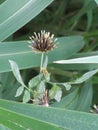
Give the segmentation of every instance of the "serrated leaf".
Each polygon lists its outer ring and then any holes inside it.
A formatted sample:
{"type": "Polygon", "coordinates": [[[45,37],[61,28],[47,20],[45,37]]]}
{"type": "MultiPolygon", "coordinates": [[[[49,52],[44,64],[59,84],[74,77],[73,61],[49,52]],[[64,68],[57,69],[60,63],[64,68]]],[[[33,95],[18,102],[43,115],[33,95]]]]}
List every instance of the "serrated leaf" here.
{"type": "Polygon", "coordinates": [[[15,64],[17,63],[11,60],[9,60],[10,65],[13,73],[18,82],[23,86],[25,86],[25,85],[22,79],[18,66],[19,65],[15,64]]]}
{"type": "Polygon", "coordinates": [[[30,99],[30,92],[26,90],[25,89],[23,99],[23,103],[25,103],[29,101],[30,99]]]}
{"type": "Polygon", "coordinates": [[[16,93],[15,97],[16,97],[20,96],[23,92],[24,91],[24,87],[22,86],[21,86],[17,89],[16,93]]]}

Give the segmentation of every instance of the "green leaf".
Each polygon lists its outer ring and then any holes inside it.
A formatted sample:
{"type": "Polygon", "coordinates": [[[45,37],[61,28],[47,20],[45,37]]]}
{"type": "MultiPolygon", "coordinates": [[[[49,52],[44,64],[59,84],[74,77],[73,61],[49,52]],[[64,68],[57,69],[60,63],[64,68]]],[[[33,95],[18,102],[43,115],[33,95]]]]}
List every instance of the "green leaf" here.
{"type": "Polygon", "coordinates": [[[38,86],[41,81],[42,77],[42,75],[40,74],[36,76],[31,79],[28,84],[29,86],[29,88],[33,88],[38,86]]]}
{"type": "Polygon", "coordinates": [[[82,83],[87,80],[89,79],[98,72],[98,69],[94,70],[93,70],[86,73],[81,77],[72,82],[69,83],[73,84],[78,84],[82,83]]]}
{"type": "Polygon", "coordinates": [[[98,71],[98,69],[94,70],[88,72],[84,74],[79,78],[74,81],[62,83],[56,83],[54,84],[62,85],[67,89],[65,90],[70,90],[72,84],[80,84],[86,81],[96,74],[98,71]]]}
{"type": "Polygon", "coordinates": [[[0,4],[1,4],[6,1],[4,0],[0,0],[0,4]]]}
{"type": "Polygon", "coordinates": [[[88,113],[92,104],[93,91],[92,86],[91,79],[90,79],[88,80],[87,80],[83,87],[82,86],[81,90],[77,104],[76,109],[76,110],[83,111],[88,111],[88,113]]]}
{"type": "Polygon", "coordinates": [[[37,87],[37,91],[40,95],[41,93],[43,97],[43,95],[45,90],[45,82],[43,81],[41,81],[39,85],[37,87]]]}
{"type": "Polygon", "coordinates": [[[67,89],[65,90],[70,90],[72,86],[71,85],[70,83],[60,83],[67,89]]]}
{"type": "Polygon", "coordinates": [[[60,102],[56,102],[50,106],[52,106],[58,108],[64,108],[65,110],[65,108],[73,110],[75,110],[77,106],[77,104],[79,97],[79,88],[76,88],[75,90],[64,97],[62,98],[60,102]]]}
{"type": "Polygon", "coordinates": [[[45,81],[48,82],[50,81],[50,73],[47,73],[45,76],[45,81]]]}
{"type": "Polygon", "coordinates": [[[18,83],[13,75],[13,73],[11,72],[6,73],[8,72],[0,74],[0,79],[2,83],[1,86],[2,84],[1,88],[1,92],[2,96],[1,94],[2,97],[1,98],[9,100],[19,100],[17,101],[21,100],[21,97],[17,97],[16,99],[15,95],[17,90],[20,85],[20,83],[18,83]]]}
{"type": "Polygon", "coordinates": [[[0,124],[0,130],[10,130],[10,129],[0,124]]]}
{"type": "MultiPolygon", "coordinates": [[[[72,27],[72,29],[77,25],[80,20],[81,17],[86,14],[87,16],[88,14],[88,12],[91,11],[93,12],[94,8],[95,10],[96,5],[94,1],[92,0],[87,0],[89,1],[85,0],[84,0],[84,4],[82,8],[81,8],[77,14],[77,16],[76,14],[73,18],[72,16],[72,23],[74,20],[74,23],[72,27]]],[[[90,19],[88,17],[87,21],[88,19],[87,23],[87,27],[85,28],[90,29],[88,28],[89,24],[88,26],[89,22],[90,19]]]]}
{"type": "MultiPolygon", "coordinates": [[[[98,128],[98,116],[96,114],[92,114],[84,112],[79,112],[70,110],[54,108],[50,107],[43,107],[35,105],[29,104],[24,104],[15,102],[7,101],[0,99],[0,107],[1,105],[3,109],[7,109],[9,112],[9,110],[15,112],[19,114],[21,114],[29,118],[38,120],[49,123],[53,123],[52,124],[57,126],[63,129],[65,128],[66,130],[66,128],[70,130],[97,130],[98,128]]],[[[28,123],[29,119],[27,122],[30,126],[31,126],[30,123],[28,123]]],[[[26,124],[26,120],[22,120],[24,121],[23,122],[25,121],[26,124]]],[[[0,113],[2,114],[1,110],[0,113]]],[[[31,124],[34,125],[32,122],[31,124]]],[[[13,120],[13,118],[11,118],[12,120],[13,120]]],[[[2,119],[1,117],[0,119],[2,119]]],[[[15,119],[14,117],[14,121],[15,119]]],[[[5,116],[5,113],[4,114],[5,116]]],[[[20,119],[19,120],[20,122],[20,119]]],[[[50,130],[50,127],[49,128],[50,130]]]]}
{"type": "Polygon", "coordinates": [[[85,57],[77,58],[66,60],[54,61],[54,63],[63,64],[81,64],[79,63],[83,64],[87,64],[90,63],[94,64],[98,63],[98,55],[94,56],[85,57]]]}
{"type": "Polygon", "coordinates": [[[23,86],[25,86],[25,85],[22,79],[18,66],[16,63],[16,62],[9,60],[11,67],[13,73],[18,82],[23,86]]]}
{"type": "Polygon", "coordinates": [[[98,63],[97,65],[98,61],[98,51],[94,51],[94,52],[78,53],[74,55],[72,55],[71,59],[68,60],[60,60],[61,63],[62,61],[62,63],[53,64],[52,66],[54,66],[56,68],[60,68],[64,70],[90,70],[98,68],[98,63]],[[63,65],[63,61],[65,62],[63,65]]]}
{"type": "MultiPolygon", "coordinates": [[[[40,64],[40,54],[34,54],[36,53],[32,52],[32,49],[28,47],[28,41],[19,41],[15,42],[1,42],[0,45],[0,72],[6,72],[11,70],[9,65],[8,60],[13,60],[19,65],[19,69],[24,69],[34,67],[38,67],[40,64]]],[[[52,63],[57,60],[69,58],[71,56],[81,49],[84,45],[83,37],[79,36],[69,36],[71,37],[66,37],[58,38],[58,43],[59,41],[58,47],[56,48],[52,51],[48,53],[49,63],[49,64],[52,63]]]]}
{"type": "Polygon", "coordinates": [[[98,5],[98,0],[96,0],[95,1],[98,5]]]}
{"type": "Polygon", "coordinates": [[[92,103],[92,98],[93,94],[92,85],[90,80],[86,81],[86,82],[83,87],[75,89],[75,90],[66,96],[62,98],[60,102],[55,102],[55,103],[50,106],[52,106],[58,108],[56,107],[61,108],[65,108],[73,110],[84,111],[89,111],[92,103]]]}
{"type": "Polygon", "coordinates": [[[24,91],[24,87],[22,86],[21,86],[17,89],[16,93],[15,97],[16,97],[20,96],[23,92],[24,91]]]}
{"type": "Polygon", "coordinates": [[[71,86],[69,85],[74,84],[80,84],[91,78],[93,76],[98,72],[98,69],[94,70],[88,72],[84,74],[79,78],[74,81],[63,83],[56,83],[59,84],[65,85],[65,88],[67,84],[68,85],[68,89],[70,89],[71,86]]]}
{"type": "Polygon", "coordinates": [[[38,129],[43,130],[47,130],[45,129],[50,130],[50,129],[53,130],[62,130],[62,129],[55,125],[45,122],[43,122],[34,118],[28,117],[22,114],[20,114],[13,112],[9,110],[7,110],[3,108],[0,107],[0,118],[1,116],[0,120],[0,124],[5,125],[3,126],[7,127],[12,130],[40,130],[38,129]]]}
{"type": "Polygon", "coordinates": [[[25,103],[29,101],[30,101],[30,92],[27,90],[24,91],[23,99],[23,103],[25,103]]]}
{"type": "Polygon", "coordinates": [[[3,3],[0,7],[0,17],[1,15],[0,20],[0,41],[2,41],[12,34],[27,23],[33,18],[36,16],[43,10],[51,3],[54,1],[52,0],[47,0],[49,1],[43,0],[38,0],[40,1],[36,0],[32,1],[33,0],[22,0],[24,1],[16,0],[7,0],[7,1],[3,3]],[[17,25],[16,23],[17,20],[17,25]],[[11,6],[12,4],[12,8],[11,6]]]}
{"type": "Polygon", "coordinates": [[[61,100],[62,92],[61,88],[55,84],[54,85],[49,91],[49,95],[50,99],[54,99],[59,102],[61,100]]]}
{"type": "Polygon", "coordinates": [[[60,88],[56,93],[56,95],[54,97],[55,100],[59,102],[61,100],[62,94],[62,90],[60,88]]]}

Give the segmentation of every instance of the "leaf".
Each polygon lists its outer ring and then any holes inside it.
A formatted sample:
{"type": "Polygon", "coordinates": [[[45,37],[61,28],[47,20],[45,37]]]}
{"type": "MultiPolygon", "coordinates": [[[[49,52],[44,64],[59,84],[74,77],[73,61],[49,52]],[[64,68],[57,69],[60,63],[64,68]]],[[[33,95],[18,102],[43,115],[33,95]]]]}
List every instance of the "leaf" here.
{"type": "MultiPolygon", "coordinates": [[[[86,81],[96,74],[98,71],[98,69],[94,70],[88,72],[84,74],[79,78],[74,81],[62,83],[56,83],[54,84],[62,85],[67,89],[65,90],[70,90],[72,84],[80,84],[86,81]]],[[[53,84],[53,83],[52,82],[52,84],[53,84]]]]}
{"type": "Polygon", "coordinates": [[[84,57],[72,59],[66,60],[54,61],[54,63],[63,64],[81,64],[79,63],[83,64],[87,64],[90,63],[94,64],[98,63],[98,55],[94,56],[84,57]]]}
{"type": "MultiPolygon", "coordinates": [[[[91,11],[93,12],[94,8],[95,10],[96,5],[94,1],[92,0],[87,0],[89,1],[85,0],[84,3],[83,7],[81,8],[77,14],[77,16],[76,14],[73,18],[72,16],[72,23],[74,20],[74,23],[72,27],[72,29],[77,25],[80,20],[81,17],[86,14],[87,16],[88,14],[88,12],[91,11]]],[[[89,20],[90,20],[88,17],[87,21],[88,19],[87,23],[87,27],[85,28],[90,29],[88,28],[89,20]]]]}
{"type": "MultiPolygon", "coordinates": [[[[66,110],[62,109],[55,108],[49,107],[43,107],[35,105],[29,104],[24,104],[15,102],[7,101],[0,99],[0,106],[2,106],[2,109],[7,109],[9,112],[9,110],[18,114],[20,114],[32,119],[38,120],[49,123],[50,124],[56,125],[57,126],[63,129],[65,128],[66,130],[66,128],[70,130],[97,130],[98,128],[98,116],[95,114],[94,114],[83,112],[74,111],[65,109],[66,110]]],[[[30,125],[31,124],[27,122],[30,120],[28,118],[28,121],[24,120],[21,120],[21,118],[19,118],[19,121],[22,121],[24,122],[31,126],[34,125],[36,124],[30,123],[33,125],[30,125]]],[[[1,114],[3,115],[1,110],[0,113],[1,114]]],[[[4,112],[4,116],[6,115],[4,112]]],[[[13,120],[13,118],[11,118],[12,120],[13,120]]],[[[1,117],[0,119],[2,119],[1,117]]],[[[14,121],[15,119],[14,117],[14,121]]],[[[50,126],[49,129],[50,130],[50,126]]]]}
{"type": "Polygon", "coordinates": [[[9,73],[4,73],[0,74],[0,78],[2,82],[1,86],[2,84],[2,88],[0,89],[2,89],[1,94],[2,92],[2,98],[4,99],[11,100],[15,100],[13,101],[19,100],[17,101],[21,100],[21,97],[17,97],[16,99],[15,95],[18,88],[19,85],[20,87],[20,85],[17,81],[16,83],[15,77],[14,77],[12,72],[7,72],[9,73]]]}
{"type": "Polygon", "coordinates": [[[72,86],[71,85],[69,82],[67,83],[60,83],[67,89],[65,90],[70,90],[72,86]]]}
{"type": "MultiPolygon", "coordinates": [[[[98,57],[97,59],[98,55],[98,51],[94,51],[94,52],[79,53],[78,53],[74,55],[72,55],[71,59],[67,60],[61,60],[59,61],[62,62],[62,63],[58,64],[60,63],[56,63],[51,66],[53,67],[65,70],[90,70],[98,68],[98,63],[97,65],[98,61],[98,57]],[[63,62],[63,61],[67,63],[62,64],[64,63],[63,62]]],[[[59,62],[58,60],[57,62],[59,62]]]]}
{"type": "Polygon", "coordinates": [[[22,86],[21,86],[17,89],[16,93],[15,97],[16,97],[20,96],[23,92],[24,91],[24,87],[22,86]]]}
{"type": "Polygon", "coordinates": [[[64,108],[67,109],[65,108],[73,110],[84,111],[88,112],[89,111],[92,104],[92,98],[93,94],[92,85],[90,80],[91,79],[87,80],[83,87],[78,88],[74,90],[74,91],[62,98],[60,102],[55,102],[55,103],[50,106],[52,106],[58,108],[56,107],[60,108],[64,108]]]}
{"type": "Polygon", "coordinates": [[[67,108],[68,109],[75,110],[77,106],[77,104],[79,97],[79,88],[77,88],[70,93],[64,97],[62,98],[60,102],[56,102],[51,105],[53,107],[59,108],[63,108],[66,109],[67,108]]]}
{"type": "Polygon", "coordinates": [[[0,4],[1,4],[6,1],[4,0],[0,0],[0,4]]]}
{"type": "Polygon", "coordinates": [[[45,82],[43,81],[41,81],[39,85],[37,87],[37,91],[38,93],[43,95],[45,90],[45,82]]]}
{"type": "Polygon", "coordinates": [[[1,116],[0,120],[0,124],[1,124],[10,129],[11,130],[36,130],[40,129],[41,130],[46,130],[44,129],[51,130],[49,129],[54,130],[62,130],[62,129],[55,125],[48,123],[44,121],[44,122],[34,118],[29,117],[25,115],[13,112],[9,110],[7,110],[3,108],[0,107],[0,118],[1,116]]]}
{"type": "Polygon", "coordinates": [[[23,86],[25,86],[25,85],[22,79],[18,66],[19,65],[15,64],[17,63],[11,60],[9,60],[11,67],[13,73],[18,82],[23,86]]]}
{"type": "Polygon", "coordinates": [[[42,75],[40,74],[36,76],[31,79],[28,84],[29,86],[29,88],[33,88],[38,86],[41,81],[42,77],[42,75]]]}
{"type": "Polygon", "coordinates": [[[90,78],[89,80],[87,80],[83,87],[82,86],[81,90],[77,104],[76,109],[76,110],[83,111],[88,111],[89,113],[91,105],[92,105],[93,92],[91,80],[90,78]]]}
{"type": "MultiPolygon", "coordinates": [[[[1,42],[0,45],[0,72],[6,72],[11,70],[9,65],[8,60],[13,60],[19,65],[19,69],[24,69],[28,68],[37,67],[40,65],[40,54],[34,54],[36,53],[32,52],[32,49],[28,47],[28,41],[19,41],[15,42],[1,42]]],[[[49,63],[49,64],[52,63],[57,60],[69,58],[71,56],[81,49],[84,45],[83,37],[79,36],[69,36],[71,37],[66,37],[58,38],[58,43],[59,41],[58,47],[56,48],[52,51],[48,53],[49,63]],[[70,47],[71,45],[71,49],[70,47]]]]}
{"type": "Polygon", "coordinates": [[[51,3],[54,1],[52,0],[47,0],[49,1],[43,0],[23,0],[22,2],[19,0],[7,0],[7,1],[3,3],[0,7],[0,34],[1,34],[0,37],[0,41],[6,40],[5,39],[16,31],[27,23],[36,16],[43,10],[51,3]],[[12,7],[11,9],[11,5],[13,5],[12,7]],[[17,20],[17,25],[16,23],[17,20]]]}
{"type": "Polygon", "coordinates": [[[10,130],[10,129],[0,124],[0,130],[10,130]]]}
{"type": "Polygon", "coordinates": [[[62,92],[61,88],[55,84],[54,85],[49,91],[49,95],[50,99],[54,99],[59,102],[61,100],[62,92]]]}
{"type": "Polygon", "coordinates": [[[94,70],[93,70],[86,73],[81,77],[72,82],[69,83],[73,84],[78,84],[82,83],[87,80],[89,79],[98,72],[98,69],[94,70]]]}
{"type": "Polygon", "coordinates": [[[62,95],[62,91],[63,90],[59,89],[54,97],[55,100],[59,102],[61,99],[62,95]]]}
{"type": "Polygon", "coordinates": [[[30,92],[27,90],[24,91],[23,99],[23,103],[25,103],[29,101],[30,101],[30,92]]]}
{"type": "Polygon", "coordinates": [[[95,1],[98,5],[98,0],[96,0],[95,1]]]}

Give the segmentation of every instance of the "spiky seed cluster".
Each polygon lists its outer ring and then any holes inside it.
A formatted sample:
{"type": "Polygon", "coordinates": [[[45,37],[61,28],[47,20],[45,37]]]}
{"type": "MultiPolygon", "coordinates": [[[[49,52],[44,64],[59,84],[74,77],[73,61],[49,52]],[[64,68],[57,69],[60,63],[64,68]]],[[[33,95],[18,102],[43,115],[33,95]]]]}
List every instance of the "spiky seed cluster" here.
{"type": "Polygon", "coordinates": [[[36,32],[35,34],[35,31],[33,36],[29,37],[31,41],[30,44],[31,42],[31,46],[30,46],[34,51],[39,52],[46,52],[50,51],[56,47],[56,44],[55,43],[57,39],[54,38],[54,34],[50,34],[50,32],[41,31],[41,32],[37,34],[36,32]]]}

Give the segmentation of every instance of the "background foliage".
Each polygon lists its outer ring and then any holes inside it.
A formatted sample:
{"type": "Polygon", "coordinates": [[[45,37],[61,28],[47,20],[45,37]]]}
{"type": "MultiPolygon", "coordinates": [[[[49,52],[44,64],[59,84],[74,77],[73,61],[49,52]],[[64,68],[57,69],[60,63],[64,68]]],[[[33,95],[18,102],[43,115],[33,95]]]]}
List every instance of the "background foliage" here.
{"type": "MultiPolygon", "coordinates": [[[[22,1],[18,0],[0,0],[0,129],[10,130],[11,129],[15,130],[36,129],[34,130],[43,129],[41,130],[48,129],[59,130],[63,129],[68,130],[93,130],[91,129],[98,130],[98,118],[96,113],[98,111],[93,109],[93,105],[98,103],[98,73],[97,75],[98,69],[98,43],[98,24],[98,10],[97,8],[98,0],[62,0],[47,0],[26,0],[22,1]],[[14,60],[19,66],[24,83],[28,86],[28,81],[39,73],[40,58],[40,54],[35,54],[28,46],[28,37],[34,33],[44,29],[51,32],[55,34],[58,39],[58,47],[54,51],[48,52],[49,59],[48,70],[51,74],[51,81],[59,85],[63,92],[62,98],[59,103],[55,99],[49,101],[50,105],[49,108],[44,107],[40,106],[36,106],[31,103],[29,104],[17,103],[22,101],[22,95],[18,97],[15,97],[16,91],[20,84],[16,80],[13,75],[10,67],[9,60],[14,60]]],[[[50,88],[52,86],[47,86],[50,88]]],[[[53,89],[52,91],[57,91],[53,89]]]]}

